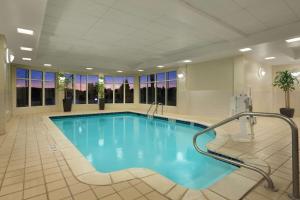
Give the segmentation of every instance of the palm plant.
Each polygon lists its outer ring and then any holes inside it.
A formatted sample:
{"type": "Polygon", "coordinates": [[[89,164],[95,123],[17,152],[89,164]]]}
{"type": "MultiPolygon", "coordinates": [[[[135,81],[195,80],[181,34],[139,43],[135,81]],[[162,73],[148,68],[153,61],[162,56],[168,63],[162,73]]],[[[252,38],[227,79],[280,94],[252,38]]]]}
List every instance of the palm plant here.
{"type": "Polygon", "coordinates": [[[295,90],[295,85],[300,83],[299,82],[298,80],[294,75],[293,77],[292,73],[287,70],[283,71],[277,72],[273,83],[273,86],[276,86],[284,91],[285,95],[285,106],[286,108],[290,108],[290,92],[294,90],[295,90]]]}
{"type": "Polygon", "coordinates": [[[71,111],[72,105],[72,98],[68,98],[68,93],[69,87],[72,82],[72,77],[69,77],[64,74],[59,72],[57,75],[57,81],[58,89],[59,89],[63,90],[64,94],[63,105],[64,111],[67,112],[71,111]]]}
{"type": "Polygon", "coordinates": [[[96,89],[98,94],[99,104],[99,108],[100,110],[104,110],[104,88],[105,90],[104,83],[104,78],[101,76],[100,76],[97,83],[96,84],[96,89]]]}

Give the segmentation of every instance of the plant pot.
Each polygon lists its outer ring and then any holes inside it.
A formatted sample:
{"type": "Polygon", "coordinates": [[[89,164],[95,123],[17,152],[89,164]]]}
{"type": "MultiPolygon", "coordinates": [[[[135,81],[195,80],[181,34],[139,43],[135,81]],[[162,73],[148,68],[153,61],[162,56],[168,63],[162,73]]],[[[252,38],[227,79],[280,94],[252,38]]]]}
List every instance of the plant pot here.
{"type": "Polygon", "coordinates": [[[63,106],[64,112],[70,112],[72,108],[72,99],[63,99],[63,106]]]}
{"type": "Polygon", "coordinates": [[[105,108],[105,100],[103,99],[99,99],[99,110],[104,110],[105,108]]]}
{"type": "Polygon", "coordinates": [[[291,118],[294,116],[294,110],[295,112],[294,108],[280,108],[280,113],[285,116],[291,118]]]}

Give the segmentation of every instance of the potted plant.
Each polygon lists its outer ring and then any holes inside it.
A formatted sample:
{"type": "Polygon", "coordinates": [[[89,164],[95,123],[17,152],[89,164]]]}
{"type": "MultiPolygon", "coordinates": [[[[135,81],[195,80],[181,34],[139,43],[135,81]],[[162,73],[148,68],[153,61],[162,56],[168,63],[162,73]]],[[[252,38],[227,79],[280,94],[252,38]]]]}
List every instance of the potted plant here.
{"type": "Polygon", "coordinates": [[[280,108],[280,113],[290,118],[292,118],[294,114],[294,108],[290,108],[290,92],[294,90],[295,90],[295,85],[299,83],[298,79],[292,75],[292,73],[286,70],[284,71],[277,72],[273,83],[273,86],[276,86],[284,91],[285,95],[285,108],[280,108]]]}
{"type": "Polygon", "coordinates": [[[98,94],[98,98],[99,108],[100,110],[104,110],[105,106],[104,91],[104,79],[101,75],[101,77],[99,77],[98,82],[96,84],[96,89],[98,94]]]}
{"type": "Polygon", "coordinates": [[[57,75],[58,81],[58,87],[64,91],[63,108],[64,112],[70,112],[72,108],[72,104],[73,100],[72,95],[70,97],[68,94],[69,90],[69,86],[72,82],[72,78],[65,76],[66,75],[62,73],[58,73],[58,77],[57,75]]]}

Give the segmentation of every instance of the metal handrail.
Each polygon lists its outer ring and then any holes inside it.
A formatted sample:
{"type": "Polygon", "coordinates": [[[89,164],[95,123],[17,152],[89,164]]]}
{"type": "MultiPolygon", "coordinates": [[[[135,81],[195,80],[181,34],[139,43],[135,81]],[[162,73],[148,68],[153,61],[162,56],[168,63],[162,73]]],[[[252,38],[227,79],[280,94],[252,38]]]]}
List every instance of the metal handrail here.
{"type": "Polygon", "coordinates": [[[252,117],[255,116],[263,117],[278,118],[283,120],[289,124],[291,129],[292,135],[292,166],[293,192],[289,196],[293,199],[300,199],[299,190],[299,169],[298,136],[298,128],[293,120],[283,115],[275,113],[252,112],[242,112],[226,119],[205,129],[202,131],[194,135],[193,140],[193,144],[195,148],[198,152],[207,156],[212,157],[218,160],[230,163],[234,165],[240,166],[257,172],[263,176],[266,180],[268,184],[268,188],[274,191],[276,191],[274,184],[272,180],[268,174],[259,168],[251,165],[234,160],[227,158],[222,157],[212,153],[201,150],[197,143],[197,137],[209,131],[228,123],[241,117],[248,116],[252,117]]]}
{"type": "Polygon", "coordinates": [[[158,112],[158,107],[160,104],[162,109],[161,110],[161,115],[163,115],[163,104],[161,103],[157,103],[159,104],[156,104],[155,110],[153,112],[152,116],[154,116],[154,114],[158,112]]]}
{"type": "Polygon", "coordinates": [[[147,116],[148,116],[150,111],[152,107],[155,103],[156,102],[152,102],[147,112],[147,116]]]}

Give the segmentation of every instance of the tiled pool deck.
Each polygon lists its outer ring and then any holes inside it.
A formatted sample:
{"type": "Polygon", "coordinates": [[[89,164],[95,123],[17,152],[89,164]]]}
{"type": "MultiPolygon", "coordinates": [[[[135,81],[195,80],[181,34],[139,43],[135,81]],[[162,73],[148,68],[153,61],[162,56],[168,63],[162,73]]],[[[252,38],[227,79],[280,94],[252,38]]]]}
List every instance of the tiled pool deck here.
{"type": "MultiPolygon", "coordinates": [[[[231,140],[227,135],[237,132],[238,128],[236,121],[217,130],[217,139],[208,145],[211,150],[256,164],[267,171],[267,163],[271,168],[272,177],[279,192],[273,192],[266,190],[263,182],[257,183],[261,180],[261,176],[251,171],[242,168],[232,173],[205,190],[189,190],[182,187],[154,172],[146,169],[130,169],[108,174],[99,174],[65,137],[49,119],[48,115],[65,115],[65,113],[49,113],[18,116],[13,117],[7,126],[8,130],[7,134],[0,137],[0,200],[6,199],[10,200],[27,199],[74,199],[91,200],[96,199],[113,200],[125,199],[123,200],[144,199],[156,200],[165,199],[178,199],[189,200],[198,199],[202,200],[235,199],[261,200],[270,199],[288,199],[287,194],[291,189],[291,135],[288,125],[277,119],[266,119],[258,118],[258,123],[255,127],[255,141],[247,143],[238,143],[231,140]]],[[[208,124],[214,123],[221,119],[206,119],[193,116],[186,116],[169,114],[165,116],[208,124]]],[[[296,123],[300,125],[300,119],[295,119],[296,123]]]]}

